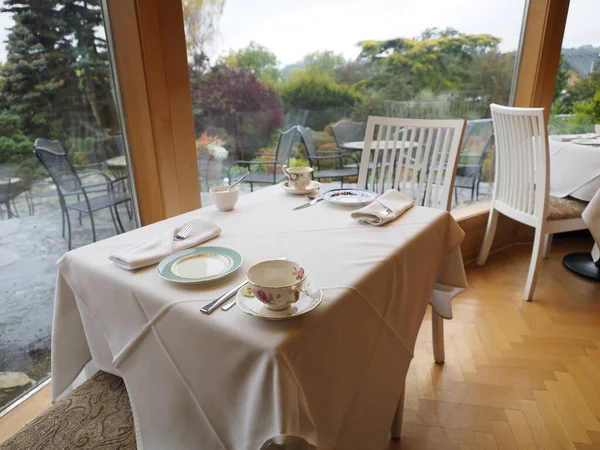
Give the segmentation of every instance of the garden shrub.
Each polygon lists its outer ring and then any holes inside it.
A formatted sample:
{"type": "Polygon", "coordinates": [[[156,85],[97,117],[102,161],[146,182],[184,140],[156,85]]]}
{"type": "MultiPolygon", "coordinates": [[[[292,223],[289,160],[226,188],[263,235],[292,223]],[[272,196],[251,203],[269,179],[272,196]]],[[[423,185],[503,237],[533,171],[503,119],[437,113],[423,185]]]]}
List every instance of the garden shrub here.
{"type": "Polygon", "coordinates": [[[356,104],[362,102],[362,97],[354,91],[351,87],[337,83],[328,76],[314,71],[298,70],[293,72],[288,82],[282,85],[279,90],[280,95],[288,111],[299,110],[309,110],[306,126],[318,131],[322,130],[327,124],[347,115],[356,104]]]}

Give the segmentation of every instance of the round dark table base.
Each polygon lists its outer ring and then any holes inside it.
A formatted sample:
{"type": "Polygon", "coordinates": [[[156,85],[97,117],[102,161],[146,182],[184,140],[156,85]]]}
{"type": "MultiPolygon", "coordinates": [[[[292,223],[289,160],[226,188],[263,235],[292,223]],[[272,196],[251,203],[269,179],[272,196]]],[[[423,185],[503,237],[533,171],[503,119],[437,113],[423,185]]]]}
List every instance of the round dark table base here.
{"type": "Polygon", "coordinates": [[[590,280],[600,282],[600,266],[597,266],[592,259],[590,252],[586,253],[572,253],[565,256],[562,263],[571,271],[590,280]]]}

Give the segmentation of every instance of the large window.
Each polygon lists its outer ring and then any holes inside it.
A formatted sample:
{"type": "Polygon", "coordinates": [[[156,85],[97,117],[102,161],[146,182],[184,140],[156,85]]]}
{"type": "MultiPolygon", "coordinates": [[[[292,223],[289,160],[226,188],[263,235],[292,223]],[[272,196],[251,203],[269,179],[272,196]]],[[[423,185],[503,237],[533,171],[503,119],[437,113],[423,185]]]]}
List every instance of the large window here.
{"type": "Polygon", "coordinates": [[[122,227],[126,230],[134,227],[134,212],[130,201],[131,189],[127,179],[126,142],[119,124],[100,0],[73,1],[69,0],[3,0],[0,6],[0,339],[0,410],[28,390],[49,376],[51,331],[57,260],[68,250],[114,235],[122,227]]]}
{"type": "Polygon", "coordinates": [[[600,3],[592,0],[579,0],[570,4],[562,47],[560,65],[556,81],[549,121],[550,181],[550,194],[559,197],[572,197],[577,200],[590,201],[600,186],[600,31],[592,19],[600,13],[600,3]]]}
{"type": "MultiPolygon", "coordinates": [[[[252,7],[242,0],[183,0],[196,131],[198,162],[203,204],[211,203],[206,191],[212,186],[224,183],[250,168],[252,183],[243,183],[243,190],[248,191],[279,182],[282,178],[281,165],[313,166],[340,174],[353,165],[364,136],[364,125],[369,115],[421,118],[463,118],[469,121],[458,172],[455,206],[491,198],[492,188],[493,135],[489,111],[489,103],[508,104],[521,28],[524,0],[477,2],[466,0],[457,2],[376,0],[372,2],[340,0],[297,2],[261,0],[252,3],[252,7]],[[290,144],[279,134],[295,125],[310,128],[313,144],[306,144],[305,140],[290,144]],[[314,154],[336,156],[338,151],[344,154],[343,158],[313,159],[314,154]]],[[[323,189],[339,186],[342,178],[322,178],[323,189]]],[[[355,183],[357,179],[350,174],[343,178],[344,185],[355,183]]]]}

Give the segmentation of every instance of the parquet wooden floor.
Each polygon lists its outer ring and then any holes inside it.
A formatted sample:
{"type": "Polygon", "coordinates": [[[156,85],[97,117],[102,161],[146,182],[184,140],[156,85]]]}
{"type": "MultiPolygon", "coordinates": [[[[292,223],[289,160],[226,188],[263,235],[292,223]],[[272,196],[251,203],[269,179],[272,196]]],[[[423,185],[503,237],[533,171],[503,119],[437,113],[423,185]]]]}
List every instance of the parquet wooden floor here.
{"type": "MultiPolygon", "coordinates": [[[[516,246],[492,255],[485,267],[469,266],[467,270],[470,288],[454,300],[455,320],[446,322],[446,364],[439,366],[433,363],[430,319],[426,318],[419,336],[414,359],[408,374],[402,440],[389,443],[388,450],[545,449],[600,450],[600,285],[580,279],[562,267],[562,257],[568,252],[590,250],[591,243],[564,242],[556,241],[550,260],[544,261],[534,303],[520,300],[532,246],[516,246]]],[[[33,418],[48,403],[48,388],[0,420],[0,441],[17,431],[20,426],[33,418]]]]}
{"type": "Polygon", "coordinates": [[[420,332],[414,359],[407,378],[404,421],[401,441],[391,443],[388,450],[469,449],[561,449],[584,450],[600,449],[600,284],[586,281],[567,271],[562,265],[562,258],[567,252],[589,250],[592,244],[568,241],[555,243],[550,260],[544,261],[534,303],[521,300],[531,249],[528,245],[516,246],[492,255],[485,267],[467,266],[469,289],[454,300],[454,320],[445,322],[446,363],[440,366],[433,363],[430,321],[426,319],[420,332]]]}

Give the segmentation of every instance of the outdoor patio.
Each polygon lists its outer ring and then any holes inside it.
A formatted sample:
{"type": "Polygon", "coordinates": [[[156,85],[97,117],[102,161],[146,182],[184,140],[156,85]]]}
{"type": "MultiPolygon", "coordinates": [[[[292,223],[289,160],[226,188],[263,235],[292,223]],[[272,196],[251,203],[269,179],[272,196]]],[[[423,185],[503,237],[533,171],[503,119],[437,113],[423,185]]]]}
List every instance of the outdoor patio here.
{"type": "MultiPolygon", "coordinates": [[[[50,347],[51,323],[56,275],[55,263],[67,250],[67,242],[62,236],[61,211],[57,197],[34,199],[35,215],[29,215],[24,192],[15,199],[19,217],[8,219],[3,211],[0,222],[0,334],[3,338],[0,342],[0,408],[35,382],[48,376],[50,369],[50,347]],[[8,376],[7,371],[16,373],[8,376]]],[[[72,216],[73,249],[93,242],[88,216],[83,215],[81,226],[77,220],[77,215],[72,216]]],[[[116,233],[108,210],[94,212],[98,240],[108,238],[116,233]]],[[[130,231],[134,226],[133,221],[129,219],[125,206],[121,205],[118,210],[125,229],[130,231]]]]}

